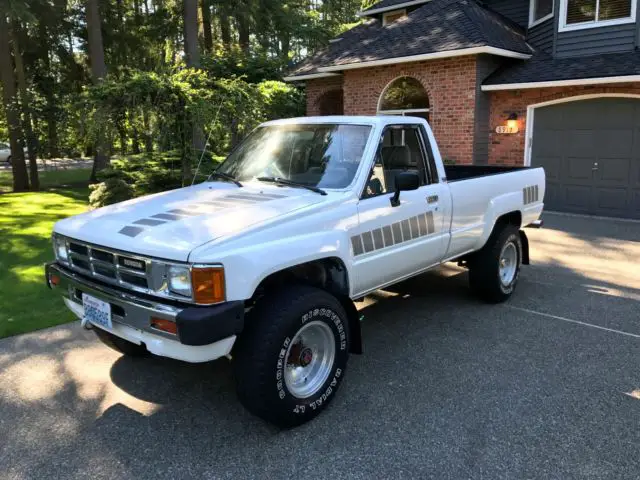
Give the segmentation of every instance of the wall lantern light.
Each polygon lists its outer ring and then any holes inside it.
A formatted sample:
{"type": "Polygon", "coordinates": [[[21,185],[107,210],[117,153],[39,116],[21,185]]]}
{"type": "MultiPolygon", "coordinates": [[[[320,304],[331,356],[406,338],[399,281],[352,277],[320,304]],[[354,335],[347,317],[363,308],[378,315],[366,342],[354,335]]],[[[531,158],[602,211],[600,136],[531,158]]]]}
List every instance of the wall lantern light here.
{"type": "Polygon", "coordinates": [[[507,121],[507,127],[511,130],[516,130],[518,126],[518,115],[515,113],[511,113],[508,118],[507,121]]]}

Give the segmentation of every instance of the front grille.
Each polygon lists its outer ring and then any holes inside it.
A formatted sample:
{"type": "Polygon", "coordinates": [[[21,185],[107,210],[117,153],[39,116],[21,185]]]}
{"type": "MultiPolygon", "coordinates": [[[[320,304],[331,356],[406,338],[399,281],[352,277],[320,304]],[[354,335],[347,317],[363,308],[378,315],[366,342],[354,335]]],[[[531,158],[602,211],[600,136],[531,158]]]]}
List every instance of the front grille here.
{"type": "Polygon", "coordinates": [[[147,264],[145,260],[107,251],[74,241],[70,240],[68,244],[68,250],[72,268],[83,273],[105,281],[126,287],[148,290],[149,284],[147,264]]]}

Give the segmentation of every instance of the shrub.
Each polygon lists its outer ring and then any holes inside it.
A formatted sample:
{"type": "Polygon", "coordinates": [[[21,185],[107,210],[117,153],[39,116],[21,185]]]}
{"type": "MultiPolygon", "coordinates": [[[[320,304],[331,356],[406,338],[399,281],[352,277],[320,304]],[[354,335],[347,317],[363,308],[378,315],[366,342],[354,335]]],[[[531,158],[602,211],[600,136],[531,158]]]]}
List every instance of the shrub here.
{"type": "Polygon", "coordinates": [[[119,178],[112,177],[107,179],[104,181],[97,184],[90,185],[91,192],[89,198],[89,203],[92,208],[97,208],[121,202],[133,198],[134,194],[133,188],[123,180],[119,178]]]}

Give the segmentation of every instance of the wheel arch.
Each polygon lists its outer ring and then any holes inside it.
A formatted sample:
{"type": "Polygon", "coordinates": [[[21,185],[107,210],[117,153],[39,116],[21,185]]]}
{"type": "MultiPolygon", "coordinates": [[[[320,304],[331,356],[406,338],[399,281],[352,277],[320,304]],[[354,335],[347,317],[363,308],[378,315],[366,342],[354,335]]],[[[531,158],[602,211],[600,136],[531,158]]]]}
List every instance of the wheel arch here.
{"type": "Polygon", "coordinates": [[[336,256],[330,256],[301,263],[281,269],[266,276],[260,281],[253,294],[251,302],[275,289],[281,289],[292,284],[304,284],[325,290],[337,298],[344,308],[348,318],[351,344],[351,353],[362,354],[362,345],[359,316],[354,303],[350,297],[350,286],[349,271],[343,260],[336,256]]]}

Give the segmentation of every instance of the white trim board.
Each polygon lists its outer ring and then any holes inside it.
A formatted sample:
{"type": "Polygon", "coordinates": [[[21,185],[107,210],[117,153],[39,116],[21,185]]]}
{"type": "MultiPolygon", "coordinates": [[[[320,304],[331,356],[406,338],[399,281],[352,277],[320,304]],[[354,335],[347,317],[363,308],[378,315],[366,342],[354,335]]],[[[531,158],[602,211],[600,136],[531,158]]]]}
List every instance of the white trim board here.
{"type": "Polygon", "coordinates": [[[332,73],[317,73],[313,74],[309,74],[305,75],[293,76],[283,77],[284,82],[291,82],[308,80],[341,76],[340,74],[332,73]]]}
{"type": "Polygon", "coordinates": [[[318,72],[339,72],[339,71],[356,69],[413,62],[433,60],[438,59],[472,55],[488,54],[510,58],[523,59],[527,59],[531,58],[532,54],[526,54],[498,48],[485,46],[486,47],[476,47],[424,54],[370,61],[351,63],[318,68],[318,72]]]}
{"type": "Polygon", "coordinates": [[[427,3],[432,0],[413,0],[385,7],[363,11],[358,12],[356,15],[359,17],[364,17],[374,15],[381,13],[397,10],[416,5],[427,3]]]}
{"type": "Polygon", "coordinates": [[[558,104],[602,98],[623,98],[640,99],[640,94],[628,94],[603,93],[599,94],[592,94],[573,96],[529,105],[527,108],[525,134],[524,162],[524,166],[531,166],[531,156],[533,144],[533,133],[536,109],[550,106],[558,104]]]}
{"type": "Polygon", "coordinates": [[[559,80],[540,82],[533,82],[508,84],[482,85],[482,91],[490,91],[513,90],[539,88],[562,87],[571,86],[594,85],[617,83],[640,82],[640,75],[631,75],[627,76],[607,77],[564,80],[559,80]]]}

